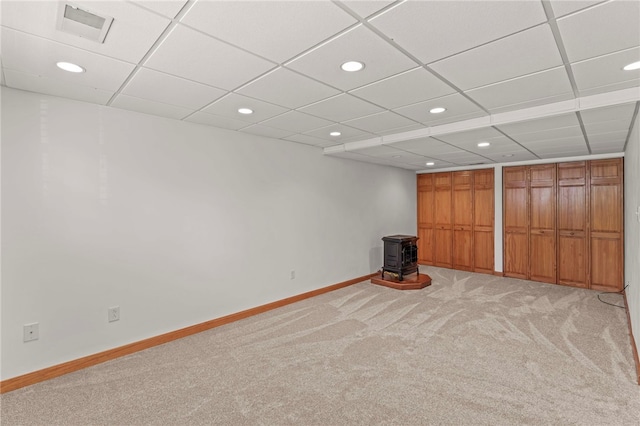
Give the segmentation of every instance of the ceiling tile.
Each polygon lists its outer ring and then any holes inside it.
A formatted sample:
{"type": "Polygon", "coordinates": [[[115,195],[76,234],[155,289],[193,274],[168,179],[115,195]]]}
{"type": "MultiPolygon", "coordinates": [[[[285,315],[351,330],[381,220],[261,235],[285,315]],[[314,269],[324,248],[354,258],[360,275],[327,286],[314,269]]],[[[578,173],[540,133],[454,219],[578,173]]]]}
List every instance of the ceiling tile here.
{"type": "Polygon", "coordinates": [[[414,130],[424,129],[426,127],[420,123],[416,123],[412,121],[414,124],[407,126],[395,128],[387,128],[379,131],[375,134],[382,135],[394,135],[394,134],[406,132],[414,130]]]}
{"type": "Polygon", "coordinates": [[[276,62],[281,63],[287,60],[357,22],[356,20],[331,2],[323,1],[197,1],[181,22],[276,62]]]}
{"type": "Polygon", "coordinates": [[[486,116],[487,114],[475,104],[460,94],[455,94],[446,96],[394,109],[393,111],[397,113],[429,126],[439,125],[472,118],[486,116]],[[431,108],[441,107],[446,108],[445,112],[437,114],[433,114],[429,112],[431,108]]]}
{"type": "Polygon", "coordinates": [[[465,90],[486,85],[540,71],[562,65],[562,60],[549,25],[545,24],[498,40],[431,64],[430,67],[459,88],[465,90]]]}
{"type": "Polygon", "coordinates": [[[623,1],[610,1],[557,20],[558,27],[570,62],[578,61],[637,46],[640,42],[640,1],[623,1]]]}
{"type": "Polygon", "coordinates": [[[348,94],[343,94],[318,102],[300,109],[301,111],[333,121],[340,122],[383,111],[383,109],[367,102],[354,97],[348,94]]]}
{"type": "Polygon", "coordinates": [[[390,146],[420,155],[429,156],[444,153],[451,153],[460,151],[461,150],[451,145],[429,137],[425,137],[423,138],[415,139],[404,141],[391,143],[390,146]]]}
{"type": "Polygon", "coordinates": [[[371,23],[404,48],[416,56],[424,63],[429,63],[539,24],[547,21],[541,2],[523,1],[514,2],[466,1],[408,1],[400,4],[373,18],[371,23]],[[456,17],[451,19],[444,17],[456,17]]]}
{"type": "Polygon", "coordinates": [[[415,125],[416,123],[413,121],[404,117],[388,111],[384,111],[384,112],[371,115],[344,122],[344,124],[372,133],[377,134],[383,132],[415,125]]]}
{"type": "Polygon", "coordinates": [[[325,147],[332,146],[340,144],[339,142],[329,141],[311,136],[302,134],[298,134],[289,136],[282,139],[299,143],[321,147],[325,147]]]}
{"type": "Polygon", "coordinates": [[[467,131],[451,133],[443,135],[436,136],[436,138],[445,142],[456,145],[463,144],[469,146],[474,146],[481,141],[486,141],[497,138],[502,138],[504,137],[500,132],[495,129],[490,127],[486,127],[467,131]]]}
{"type": "Polygon", "coordinates": [[[336,124],[308,132],[304,134],[333,142],[339,142],[341,143],[353,138],[362,138],[366,139],[375,137],[375,135],[341,124],[336,124]],[[330,133],[336,131],[342,134],[338,136],[331,136],[330,133]]]}
{"type": "Polygon", "coordinates": [[[281,114],[289,110],[286,108],[234,93],[230,93],[203,109],[203,112],[246,122],[257,123],[281,114]],[[253,114],[240,114],[237,110],[241,108],[248,108],[253,110],[253,114]]]}
{"type": "Polygon", "coordinates": [[[391,109],[432,99],[444,96],[456,92],[453,88],[436,77],[424,68],[421,67],[393,76],[349,92],[354,95],[367,100],[383,107],[391,109]]]}
{"type": "Polygon", "coordinates": [[[340,93],[339,91],[328,86],[310,79],[287,69],[279,68],[241,88],[238,92],[245,95],[278,105],[293,109],[321,100],[340,93]]]}
{"type": "Polygon", "coordinates": [[[202,112],[196,112],[184,120],[187,121],[197,123],[205,125],[228,129],[233,130],[237,130],[246,127],[251,124],[244,121],[237,120],[232,118],[219,116],[202,112]]]}
{"type": "Polygon", "coordinates": [[[619,138],[626,139],[635,110],[635,103],[627,103],[629,104],[617,105],[615,106],[582,111],[580,113],[584,126],[590,144],[610,140],[608,139],[619,138]]]}
{"type": "Polygon", "coordinates": [[[134,70],[134,65],[84,50],[21,32],[8,29],[3,27],[0,32],[2,41],[2,63],[4,68],[30,74],[34,74],[54,80],[59,80],[66,83],[92,87],[109,91],[117,91],[129,75],[134,70]],[[87,72],[79,73],[72,73],[61,70],[55,64],[62,60],[75,63],[85,68],[87,72]]]}
{"type": "Polygon", "coordinates": [[[283,114],[260,123],[267,126],[290,131],[296,133],[302,133],[322,127],[324,127],[333,124],[331,121],[310,115],[297,111],[290,111],[283,114]]]}
{"type": "Polygon", "coordinates": [[[240,130],[241,132],[248,133],[278,139],[290,136],[295,133],[285,130],[277,129],[259,124],[254,124],[240,130]]]}
{"type": "Polygon", "coordinates": [[[502,154],[521,154],[527,152],[524,148],[516,143],[493,128],[485,128],[475,130],[436,136],[436,138],[455,146],[466,151],[472,152],[482,156],[494,159],[501,157],[502,154]],[[492,145],[488,147],[477,147],[478,142],[488,142],[492,145]]]}
{"type": "Polygon", "coordinates": [[[225,91],[198,83],[145,68],[140,68],[122,91],[123,94],[158,102],[165,103],[192,109],[198,109],[210,103],[224,95],[225,91]],[[162,87],[162,91],[157,89],[162,87]]]}
{"type": "Polygon", "coordinates": [[[640,70],[628,71],[623,70],[624,66],[636,61],[640,58],[640,47],[634,48],[611,54],[598,57],[572,64],[571,66],[580,95],[585,96],[633,87],[640,86],[640,70]]]}
{"type": "Polygon", "coordinates": [[[624,151],[625,140],[620,139],[613,141],[608,141],[607,144],[595,145],[591,146],[591,154],[603,154],[616,153],[620,153],[624,151]]]}
{"type": "Polygon", "coordinates": [[[393,47],[365,26],[361,25],[323,44],[291,62],[285,65],[290,68],[343,90],[349,90],[401,72],[415,67],[416,63],[393,47]],[[365,66],[360,72],[346,72],[341,69],[341,64],[350,61],[364,62],[365,66]]]}
{"type": "Polygon", "coordinates": [[[590,124],[608,121],[614,121],[621,120],[629,123],[634,113],[636,104],[635,103],[629,103],[607,107],[593,109],[581,111],[580,114],[586,127],[590,124]]]}
{"type": "Polygon", "coordinates": [[[556,149],[544,149],[534,150],[538,156],[542,159],[558,158],[575,156],[590,155],[585,143],[585,146],[567,147],[560,147],[556,149]]]}
{"type": "Polygon", "coordinates": [[[460,150],[454,153],[442,153],[444,154],[432,155],[435,159],[446,161],[454,164],[461,165],[492,164],[494,161],[486,157],[460,150]]]}
{"type": "Polygon", "coordinates": [[[71,1],[73,5],[94,14],[113,17],[114,19],[104,43],[100,43],[61,31],[56,29],[56,20],[59,15],[59,1],[2,1],[2,25],[86,50],[122,60],[136,63],[142,59],[169,24],[170,20],[143,9],[133,4],[120,1],[71,1]]]}
{"type": "Polygon", "coordinates": [[[29,91],[92,103],[104,105],[109,101],[115,92],[95,88],[76,84],[66,81],[54,78],[43,77],[11,70],[5,69],[3,73],[7,87],[29,91]]]}
{"type": "Polygon", "coordinates": [[[604,0],[589,0],[591,1],[583,0],[552,0],[550,1],[555,17],[557,18],[577,11],[601,2],[604,0]]]}
{"type": "Polygon", "coordinates": [[[558,67],[553,69],[482,87],[464,92],[491,112],[498,112],[525,108],[574,98],[573,90],[564,67],[558,67]]]}
{"type": "Polygon", "coordinates": [[[555,129],[550,129],[541,131],[516,135],[511,134],[508,132],[504,132],[507,134],[519,143],[554,140],[572,137],[577,137],[582,138],[583,136],[581,127],[577,125],[573,127],[567,127],[555,129]]]}
{"type": "Polygon", "coordinates": [[[174,18],[181,10],[187,2],[187,0],[131,0],[135,3],[146,8],[154,11],[170,18],[174,18]]]}
{"type": "Polygon", "coordinates": [[[345,159],[359,161],[363,162],[372,163],[372,157],[356,153],[357,152],[350,152],[346,151],[348,152],[339,152],[328,154],[326,155],[330,157],[335,157],[345,159]]]}
{"type": "Polygon", "coordinates": [[[154,69],[216,87],[231,90],[264,73],[276,65],[249,53],[248,53],[181,25],[177,25],[145,63],[146,67],[154,69]],[[224,66],[220,65],[223,57],[224,66]]]}
{"type": "Polygon", "coordinates": [[[516,135],[539,132],[545,130],[559,129],[566,127],[575,127],[580,125],[580,124],[575,113],[568,113],[555,116],[502,125],[497,126],[500,130],[512,136],[516,135]]]}
{"type": "Polygon", "coordinates": [[[590,133],[588,134],[589,144],[592,149],[596,146],[604,146],[611,145],[622,142],[623,143],[625,142],[628,136],[628,128],[623,130],[617,131],[604,133],[592,134],[590,133]]]}
{"type": "Polygon", "coordinates": [[[406,157],[413,156],[415,158],[416,154],[409,153],[393,147],[385,145],[377,145],[379,146],[374,146],[357,150],[358,153],[375,157],[388,158],[392,158],[397,155],[400,159],[403,155],[406,157]]]}
{"type": "Polygon", "coordinates": [[[518,140],[519,143],[528,149],[536,153],[541,150],[562,150],[570,148],[583,147],[586,149],[587,145],[583,135],[553,138],[542,140],[535,139],[523,141],[518,140]]]}
{"type": "Polygon", "coordinates": [[[112,107],[130,110],[153,115],[176,119],[180,119],[190,114],[194,110],[173,105],[165,104],[120,94],[114,100],[110,105],[112,107]]]}
{"type": "Polygon", "coordinates": [[[377,0],[373,1],[357,0],[351,1],[340,1],[360,16],[364,18],[369,16],[387,6],[395,2],[392,0],[377,0]]]}

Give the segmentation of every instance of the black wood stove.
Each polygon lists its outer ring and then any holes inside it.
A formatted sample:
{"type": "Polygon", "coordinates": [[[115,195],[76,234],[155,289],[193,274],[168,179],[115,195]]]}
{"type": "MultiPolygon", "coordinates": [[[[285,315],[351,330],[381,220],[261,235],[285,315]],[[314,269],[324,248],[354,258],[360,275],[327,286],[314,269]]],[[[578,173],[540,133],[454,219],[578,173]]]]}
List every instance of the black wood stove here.
{"type": "Polygon", "coordinates": [[[381,275],[384,280],[384,272],[396,274],[399,281],[403,281],[403,276],[416,272],[419,276],[418,263],[417,247],[416,243],[418,238],[414,236],[402,235],[394,235],[381,238],[384,242],[384,264],[381,275]]]}

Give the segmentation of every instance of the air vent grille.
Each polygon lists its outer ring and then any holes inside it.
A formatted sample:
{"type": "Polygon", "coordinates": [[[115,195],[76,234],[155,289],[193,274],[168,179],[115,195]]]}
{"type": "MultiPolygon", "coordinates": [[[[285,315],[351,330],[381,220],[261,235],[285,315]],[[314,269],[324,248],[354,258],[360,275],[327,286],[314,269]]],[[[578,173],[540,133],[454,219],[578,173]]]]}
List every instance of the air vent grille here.
{"type": "Polygon", "coordinates": [[[103,43],[114,19],[108,16],[102,16],[80,8],[72,4],[61,2],[58,16],[57,29],[64,32],[101,43],[103,43]]]}

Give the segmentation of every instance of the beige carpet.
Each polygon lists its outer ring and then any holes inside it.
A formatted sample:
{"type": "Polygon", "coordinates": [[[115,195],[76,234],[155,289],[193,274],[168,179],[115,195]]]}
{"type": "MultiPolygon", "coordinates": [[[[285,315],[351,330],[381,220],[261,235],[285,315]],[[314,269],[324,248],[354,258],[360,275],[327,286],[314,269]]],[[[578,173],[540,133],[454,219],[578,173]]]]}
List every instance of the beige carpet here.
{"type": "MultiPolygon", "coordinates": [[[[597,425],[640,425],[640,387],[634,381],[634,368],[624,310],[598,302],[597,292],[430,267],[420,268],[434,279],[431,286],[421,290],[399,291],[365,282],[260,315],[1,396],[1,425],[246,425],[351,425],[389,424],[514,425],[520,424],[597,425]]],[[[619,295],[606,295],[606,301],[623,304],[619,295]]]]}

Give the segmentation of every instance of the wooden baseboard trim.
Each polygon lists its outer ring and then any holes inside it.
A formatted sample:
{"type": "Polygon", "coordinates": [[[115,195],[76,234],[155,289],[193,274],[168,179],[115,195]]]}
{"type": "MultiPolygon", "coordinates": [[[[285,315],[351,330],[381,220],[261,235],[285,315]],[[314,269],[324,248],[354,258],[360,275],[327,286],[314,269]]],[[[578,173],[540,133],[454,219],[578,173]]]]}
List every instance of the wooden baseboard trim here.
{"type": "Polygon", "coordinates": [[[622,291],[627,317],[628,326],[633,355],[635,363],[637,380],[637,381],[640,386],[640,359],[637,348],[633,333],[629,309],[626,295],[626,291],[622,291]]]}
{"type": "Polygon", "coordinates": [[[8,392],[57,377],[108,361],[204,331],[256,315],[303,300],[368,280],[380,273],[376,272],[349,280],[280,300],[215,319],[194,325],[136,342],[77,359],[5,380],[0,382],[0,394],[8,392]]]}
{"type": "Polygon", "coordinates": [[[495,271],[494,270],[493,275],[501,277],[504,277],[504,273],[501,271],[495,271]]]}

